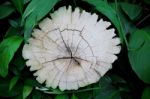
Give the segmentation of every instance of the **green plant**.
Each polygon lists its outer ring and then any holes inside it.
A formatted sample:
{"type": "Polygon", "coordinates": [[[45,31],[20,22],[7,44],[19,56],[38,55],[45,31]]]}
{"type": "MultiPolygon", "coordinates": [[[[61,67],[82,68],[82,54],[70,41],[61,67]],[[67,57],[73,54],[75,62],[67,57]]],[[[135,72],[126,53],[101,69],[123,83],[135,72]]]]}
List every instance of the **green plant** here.
{"type": "Polygon", "coordinates": [[[150,10],[149,6],[150,4],[149,0],[145,0],[141,1],[137,0],[2,0],[0,7],[0,31],[1,29],[0,38],[0,98],[23,99],[61,99],[142,99],[150,99],[150,92],[149,88],[150,80],[150,63],[149,59],[150,53],[150,23],[149,25],[150,10]],[[58,89],[51,89],[45,90],[44,85],[40,85],[35,79],[32,75],[33,73],[29,71],[29,68],[25,66],[25,61],[22,57],[22,48],[23,46],[31,35],[32,29],[37,26],[37,23],[41,21],[48,13],[53,12],[60,7],[65,5],[66,6],[70,5],[74,7],[79,7],[89,12],[96,13],[101,17],[112,22],[112,26],[110,27],[115,27],[118,34],[121,40],[122,51],[119,55],[119,59],[113,65],[113,69],[108,72],[99,82],[80,89],[76,91],[63,91],[63,92],[58,89]],[[37,87],[42,88],[37,91],[37,87]]]}

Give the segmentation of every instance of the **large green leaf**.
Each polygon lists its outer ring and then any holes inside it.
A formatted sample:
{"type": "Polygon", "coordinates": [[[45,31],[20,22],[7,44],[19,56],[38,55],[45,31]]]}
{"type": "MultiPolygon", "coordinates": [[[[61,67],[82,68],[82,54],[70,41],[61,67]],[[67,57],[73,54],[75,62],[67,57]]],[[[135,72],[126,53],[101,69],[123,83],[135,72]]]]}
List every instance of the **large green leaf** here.
{"type": "Polygon", "coordinates": [[[129,39],[129,45],[130,49],[128,53],[129,60],[131,64],[132,68],[141,80],[142,80],[146,83],[150,83],[150,76],[149,78],[150,72],[150,63],[149,59],[150,53],[150,35],[146,32],[142,30],[138,30],[133,33],[131,35],[129,39]]]}
{"type": "Polygon", "coordinates": [[[0,19],[2,19],[10,15],[14,10],[14,8],[10,5],[0,5],[0,19]]]}
{"type": "MultiPolygon", "coordinates": [[[[35,26],[36,22],[42,19],[54,6],[59,0],[32,0],[29,4],[25,10],[24,15],[23,13],[22,24],[24,20],[26,20],[25,25],[25,31],[29,31],[30,30],[35,26]]],[[[26,40],[29,36],[30,38],[30,32],[25,32],[24,36],[26,40]]]]}
{"type": "Polygon", "coordinates": [[[121,23],[118,17],[118,15],[115,9],[112,8],[108,3],[109,2],[98,0],[83,0],[85,1],[92,5],[94,5],[98,11],[105,15],[108,19],[110,19],[113,24],[114,24],[117,29],[119,33],[119,35],[121,39],[122,43],[124,38],[124,33],[122,27],[121,28],[121,23]]]}
{"type": "Polygon", "coordinates": [[[18,36],[13,36],[8,38],[7,38],[3,40],[0,44],[0,53],[1,51],[0,56],[0,76],[5,77],[8,73],[8,67],[9,63],[12,59],[15,53],[19,47],[22,41],[23,41],[22,37],[18,36]]]}
{"type": "Polygon", "coordinates": [[[150,87],[146,87],[143,92],[142,97],[142,99],[150,99],[150,87]]]}
{"type": "Polygon", "coordinates": [[[142,7],[136,4],[137,5],[133,4],[125,3],[121,3],[121,6],[123,10],[128,16],[131,20],[135,20],[136,19],[140,16],[141,16],[142,11],[142,7]],[[135,14],[135,12],[136,12],[136,13],[135,14]]]}

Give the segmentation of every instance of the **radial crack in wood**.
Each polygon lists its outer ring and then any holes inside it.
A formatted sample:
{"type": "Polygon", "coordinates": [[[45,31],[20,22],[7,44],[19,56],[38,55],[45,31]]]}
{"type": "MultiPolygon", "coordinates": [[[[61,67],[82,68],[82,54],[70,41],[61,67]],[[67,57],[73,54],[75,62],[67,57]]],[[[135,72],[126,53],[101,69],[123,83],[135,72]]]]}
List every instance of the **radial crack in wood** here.
{"type": "Polygon", "coordinates": [[[117,58],[116,54],[120,53],[120,41],[118,37],[115,37],[115,29],[106,29],[111,25],[110,22],[104,21],[101,18],[97,23],[98,16],[95,14],[91,14],[83,10],[80,14],[79,8],[76,8],[72,13],[72,9],[69,5],[69,8],[63,7],[60,8],[55,12],[50,15],[52,19],[46,18],[41,22],[39,24],[40,29],[34,29],[32,35],[33,37],[30,38],[28,43],[24,45],[22,53],[24,59],[27,59],[26,65],[29,66],[31,71],[36,71],[33,75],[37,77],[36,80],[41,84],[45,82],[46,86],[49,87],[55,88],[59,87],[61,91],[66,90],[76,90],[81,87],[97,82],[108,70],[112,68],[112,64],[117,58]]]}

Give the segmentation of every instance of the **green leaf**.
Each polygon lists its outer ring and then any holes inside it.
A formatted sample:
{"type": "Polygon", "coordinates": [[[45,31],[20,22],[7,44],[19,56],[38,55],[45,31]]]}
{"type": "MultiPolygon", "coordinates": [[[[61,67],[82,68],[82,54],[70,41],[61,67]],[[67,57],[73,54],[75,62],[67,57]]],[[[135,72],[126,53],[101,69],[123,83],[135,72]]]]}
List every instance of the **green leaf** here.
{"type": "Polygon", "coordinates": [[[24,0],[11,0],[14,5],[18,11],[19,12],[22,14],[23,12],[23,4],[24,0]]]}
{"type": "Polygon", "coordinates": [[[0,64],[0,74],[2,77],[6,77],[8,73],[8,67],[9,63],[12,59],[15,53],[19,47],[21,43],[23,40],[23,38],[19,36],[13,36],[8,38],[7,38],[3,40],[0,44],[0,53],[1,51],[0,56],[0,61],[1,59],[0,64]]]}
{"type": "Polygon", "coordinates": [[[12,13],[13,13],[14,9],[11,5],[0,5],[0,19],[2,19],[8,16],[12,13]]]}
{"type": "Polygon", "coordinates": [[[24,0],[24,4],[26,4],[32,0],[24,0]]]}
{"type": "Polygon", "coordinates": [[[26,42],[29,37],[30,37],[31,33],[31,32],[33,28],[36,24],[37,20],[36,21],[36,16],[34,15],[29,15],[31,16],[27,17],[25,24],[24,30],[25,28],[24,37],[26,42]]]}
{"type": "Polygon", "coordinates": [[[120,94],[120,90],[115,88],[112,84],[112,80],[113,81],[109,76],[105,75],[106,76],[103,76],[100,80],[99,84],[101,88],[97,94],[94,99],[121,99],[120,94]]]}
{"type": "Polygon", "coordinates": [[[25,31],[27,31],[24,35],[25,39],[29,39],[27,38],[30,37],[31,32],[27,32],[30,30],[34,27],[37,22],[38,21],[42,19],[54,6],[59,0],[32,0],[29,4],[25,10],[24,15],[23,13],[22,23],[23,25],[24,20],[26,20],[25,23],[25,31]]]}
{"type": "Polygon", "coordinates": [[[100,87],[102,88],[110,85],[112,82],[111,78],[108,76],[106,75],[102,77],[99,82],[100,87]]]}
{"type": "Polygon", "coordinates": [[[40,85],[37,81],[37,80],[29,78],[25,79],[25,82],[24,83],[29,86],[34,86],[32,87],[36,86],[39,86],[40,85]]]}
{"type": "Polygon", "coordinates": [[[114,87],[110,85],[105,87],[104,87],[101,89],[99,93],[94,99],[121,99],[120,95],[120,91],[114,88],[114,87]]]}
{"type": "Polygon", "coordinates": [[[91,99],[92,97],[92,91],[88,91],[84,92],[80,92],[76,93],[76,96],[80,99],[91,99]]]}
{"type": "Polygon", "coordinates": [[[33,86],[24,85],[23,90],[23,99],[25,99],[29,96],[33,89],[33,86]]]}
{"type": "Polygon", "coordinates": [[[53,96],[52,95],[46,94],[42,94],[42,98],[40,99],[55,99],[51,97],[53,96]]]}
{"type": "Polygon", "coordinates": [[[9,89],[10,92],[12,89],[15,85],[19,79],[19,76],[16,76],[12,78],[10,82],[9,89]]]}
{"type": "Polygon", "coordinates": [[[72,94],[71,99],[80,99],[74,94],[72,94]]]}
{"type": "Polygon", "coordinates": [[[120,95],[120,91],[111,86],[107,87],[106,87],[102,89],[99,93],[94,99],[121,99],[120,95]]]}
{"type": "Polygon", "coordinates": [[[0,96],[3,97],[11,97],[21,94],[22,86],[22,84],[18,84],[13,87],[15,88],[11,88],[13,89],[10,91],[9,90],[10,82],[9,84],[10,80],[6,78],[5,79],[1,79],[0,77],[0,96]]]}
{"type": "Polygon", "coordinates": [[[143,92],[142,97],[142,99],[150,99],[150,87],[146,87],[143,92]]]}
{"type": "Polygon", "coordinates": [[[149,59],[150,53],[150,35],[146,32],[142,30],[138,30],[133,33],[131,35],[129,39],[129,46],[131,50],[129,50],[128,54],[129,60],[133,70],[134,70],[134,71],[138,76],[138,77],[146,83],[150,83],[150,76],[149,78],[150,72],[150,63],[149,59]]]}
{"type": "Polygon", "coordinates": [[[150,0],[144,0],[145,3],[150,4],[150,0]]]}
{"type": "Polygon", "coordinates": [[[140,6],[136,4],[137,5],[133,4],[125,3],[121,3],[121,6],[123,10],[128,16],[131,20],[135,20],[136,19],[140,16],[141,16],[142,11],[142,7],[140,7],[140,6]],[[135,12],[136,12],[136,13],[135,14],[135,12]]]}
{"type": "Polygon", "coordinates": [[[126,81],[124,79],[117,75],[112,74],[110,75],[112,82],[113,83],[115,84],[120,83],[126,83],[126,81]]]}
{"type": "Polygon", "coordinates": [[[37,18],[38,21],[46,15],[54,6],[59,0],[32,0],[27,7],[23,15],[23,18],[25,18],[33,14],[35,14],[37,18]]]}
{"type": "Polygon", "coordinates": [[[42,97],[41,92],[40,92],[36,90],[35,89],[32,95],[32,99],[42,99],[42,97]]]}
{"type": "Polygon", "coordinates": [[[148,26],[147,26],[141,29],[144,30],[146,32],[150,35],[150,25],[148,26]]]}
{"type": "Polygon", "coordinates": [[[122,29],[120,20],[118,19],[118,15],[115,9],[112,8],[108,3],[109,2],[98,0],[83,0],[89,3],[90,4],[95,6],[97,10],[107,17],[107,18],[111,20],[111,21],[115,26],[117,29],[118,30],[121,41],[122,43],[124,40],[124,34],[123,29],[122,29]]]}
{"type": "Polygon", "coordinates": [[[122,28],[125,34],[131,33],[132,32],[136,30],[136,26],[130,21],[132,20],[128,20],[130,19],[126,17],[124,12],[122,11],[121,6],[122,3],[117,2],[119,3],[115,4],[117,3],[110,3],[110,4],[114,10],[115,8],[116,10],[116,4],[118,6],[116,11],[118,15],[119,19],[120,17],[120,22],[122,26],[122,28]]]}
{"type": "Polygon", "coordinates": [[[22,53],[19,54],[17,54],[17,55],[13,61],[13,63],[17,68],[17,69],[21,71],[21,69],[22,71],[25,66],[25,61],[22,56],[22,53]]]}
{"type": "Polygon", "coordinates": [[[10,70],[13,74],[17,76],[21,74],[21,72],[14,66],[10,66],[10,70]]]}
{"type": "Polygon", "coordinates": [[[18,34],[18,30],[16,28],[12,27],[10,27],[7,31],[5,35],[5,38],[8,37],[14,36],[18,34]]]}
{"type": "Polygon", "coordinates": [[[14,99],[23,99],[23,98],[22,94],[19,94],[19,95],[13,98],[14,99]]]}
{"type": "Polygon", "coordinates": [[[9,20],[10,25],[15,28],[18,28],[19,26],[19,24],[14,20],[9,20]]]}
{"type": "Polygon", "coordinates": [[[64,95],[56,95],[55,99],[69,99],[68,95],[66,94],[62,94],[64,95]]]}

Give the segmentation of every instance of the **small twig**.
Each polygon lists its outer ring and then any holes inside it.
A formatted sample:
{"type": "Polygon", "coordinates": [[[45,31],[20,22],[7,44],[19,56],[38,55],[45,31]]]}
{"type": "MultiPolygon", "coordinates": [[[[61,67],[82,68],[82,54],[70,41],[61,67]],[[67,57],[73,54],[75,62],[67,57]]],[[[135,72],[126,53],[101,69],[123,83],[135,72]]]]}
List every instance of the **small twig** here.
{"type": "Polygon", "coordinates": [[[148,18],[150,17],[150,14],[149,14],[146,16],[140,21],[135,25],[138,26],[148,18]]]}
{"type": "MultiPolygon", "coordinates": [[[[63,91],[58,92],[54,92],[44,91],[44,93],[51,94],[60,94],[73,93],[77,93],[89,91],[94,90],[99,90],[100,88],[101,87],[96,87],[94,88],[83,89],[81,90],[73,91],[61,92],[63,91]]],[[[37,89],[41,91],[43,90],[37,89]]]]}

